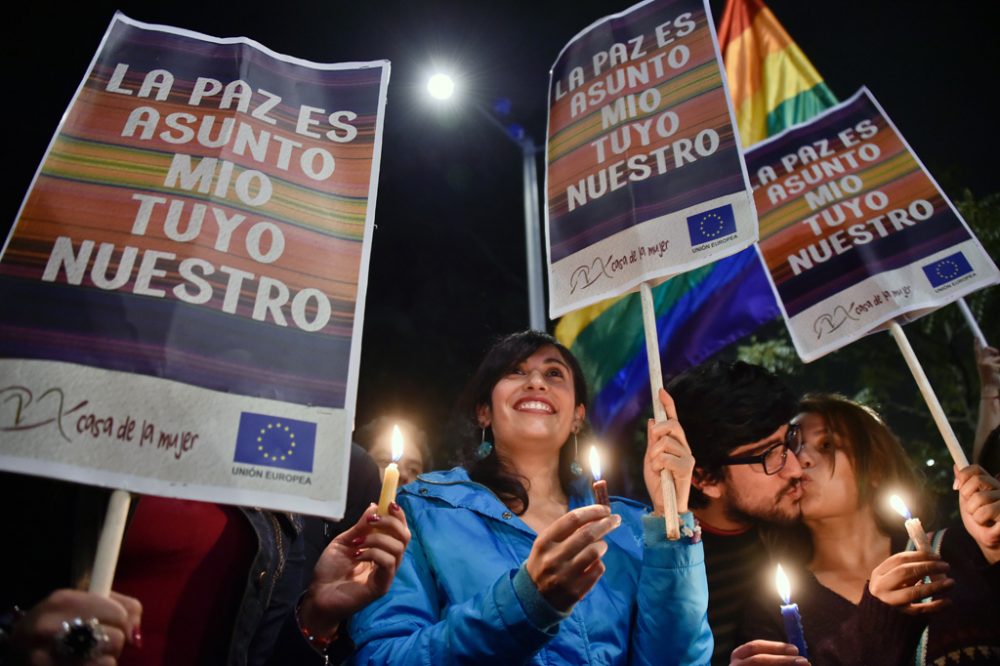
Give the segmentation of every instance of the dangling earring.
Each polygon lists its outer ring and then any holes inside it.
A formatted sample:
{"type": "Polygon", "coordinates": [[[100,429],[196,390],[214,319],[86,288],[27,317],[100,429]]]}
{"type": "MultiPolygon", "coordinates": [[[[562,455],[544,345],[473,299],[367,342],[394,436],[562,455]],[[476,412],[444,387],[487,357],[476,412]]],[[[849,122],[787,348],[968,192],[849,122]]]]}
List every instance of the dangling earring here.
{"type": "Polygon", "coordinates": [[[575,476],[581,476],[583,471],[579,461],[579,455],[577,433],[574,429],[573,436],[574,434],[574,450],[575,448],[574,459],[570,466],[570,471],[575,476]]]}
{"type": "Polygon", "coordinates": [[[486,439],[486,427],[482,427],[482,436],[481,443],[475,451],[474,455],[477,460],[482,460],[488,457],[493,452],[493,443],[486,439]]]}

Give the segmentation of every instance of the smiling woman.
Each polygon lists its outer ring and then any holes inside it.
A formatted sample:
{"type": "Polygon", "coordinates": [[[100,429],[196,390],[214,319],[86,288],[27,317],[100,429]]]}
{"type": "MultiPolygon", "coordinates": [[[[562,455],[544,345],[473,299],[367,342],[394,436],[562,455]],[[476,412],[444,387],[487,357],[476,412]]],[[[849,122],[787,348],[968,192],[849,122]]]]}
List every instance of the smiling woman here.
{"type": "Polygon", "coordinates": [[[461,409],[468,416],[463,423],[467,431],[464,455],[466,468],[471,479],[490,488],[520,516],[529,508],[529,497],[524,482],[510,467],[509,460],[514,449],[540,442],[543,447],[548,439],[555,448],[546,453],[550,460],[556,460],[559,484],[564,495],[574,480],[573,467],[577,454],[576,442],[586,424],[584,419],[587,389],[582,370],[575,358],[565,347],[540,335],[524,334],[509,336],[497,343],[481,364],[473,378],[461,409]],[[525,418],[516,418],[509,399],[537,403],[520,405],[525,418]],[[493,442],[493,448],[487,453],[481,442],[493,442]],[[574,447],[566,446],[571,431],[574,447]],[[548,429],[547,437],[538,431],[548,429]],[[559,439],[560,429],[567,433],[559,439]]]}
{"type": "MultiPolygon", "coordinates": [[[[575,438],[584,425],[586,389],[579,365],[571,353],[547,334],[530,331],[507,336],[492,346],[472,380],[461,414],[465,430],[466,466],[423,475],[400,491],[398,501],[405,511],[414,537],[404,557],[403,570],[385,599],[355,618],[351,635],[358,647],[357,662],[371,664],[483,663],[580,664],[706,663],[713,644],[707,622],[707,592],[702,545],[696,538],[666,541],[660,505],[652,512],[635,502],[612,497],[609,506],[594,504],[588,479],[574,474],[575,438]]],[[[670,436],[650,437],[644,472],[651,498],[660,498],[659,470],[670,468],[677,482],[679,510],[687,512],[687,492],[694,463],[680,427],[672,427],[670,436]]],[[[694,528],[691,513],[682,513],[687,528],[694,528]]]]}

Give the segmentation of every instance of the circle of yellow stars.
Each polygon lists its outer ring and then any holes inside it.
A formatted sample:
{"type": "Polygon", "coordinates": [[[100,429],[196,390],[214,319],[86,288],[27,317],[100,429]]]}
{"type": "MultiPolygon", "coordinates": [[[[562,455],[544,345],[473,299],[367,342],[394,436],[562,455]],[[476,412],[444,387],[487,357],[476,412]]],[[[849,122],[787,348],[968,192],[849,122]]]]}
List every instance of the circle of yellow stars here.
{"type": "Polygon", "coordinates": [[[959,272],[959,266],[953,259],[946,259],[939,262],[935,267],[935,271],[938,277],[945,280],[949,280],[957,276],[959,272]],[[946,274],[945,268],[947,268],[947,274],[946,274]]]}
{"type": "Polygon", "coordinates": [[[710,212],[703,215],[699,222],[699,229],[704,237],[712,238],[719,235],[722,231],[725,225],[725,221],[718,213],[710,212]],[[705,223],[710,219],[712,219],[718,223],[718,227],[711,231],[705,229],[705,223]]]}
{"type": "Polygon", "coordinates": [[[278,461],[285,461],[288,457],[293,455],[295,446],[295,435],[287,425],[283,426],[280,421],[275,423],[269,423],[265,428],[261,428],[257,438],[258,448],[263,458],[267,460],[278,461]],[[289,441],[287,448],[284,448],[284,453],[270,453],[264,450],[263,438],[270,431],[275,431],[279,433],[287,433],[289,441]]]}

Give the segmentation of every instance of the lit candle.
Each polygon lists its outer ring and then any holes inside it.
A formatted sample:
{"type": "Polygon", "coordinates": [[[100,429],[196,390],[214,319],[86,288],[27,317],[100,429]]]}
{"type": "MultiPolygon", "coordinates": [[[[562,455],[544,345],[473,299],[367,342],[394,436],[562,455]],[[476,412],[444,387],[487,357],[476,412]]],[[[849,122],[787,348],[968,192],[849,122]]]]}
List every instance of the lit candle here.
{"type": "Polygon", "coordinates": [[[912,517],[908,508],[902,499],[897,495],[890,496],[890,503],[893,509],[897,511],[905,520],[904,525],[907,532],[919,551],[931,552],[932,548],[927,535],[923,528],[920,519],[912,517]]]}
{"type": "Polygon", "coordinates": [[[389,504],[395,500],[399,476],[399,472],[396,462],[402,457],[403,449],[403,439],[399,426],[394,424],[391,439],[391,448],[392,462],[386,466],[383,476],[383,481],[378,508],[378,514],[384,516],[388,514],[389,504]]]}
{"type": "Polygon", "coordinates": [[[788,642],[796,646],[800,656],[808,659],[808,654],[799,612],[797,604],[791,603],[790,596],[790,584],[780,564],[777,566],[775,578],[777,590],[784,603],[780,607],[788,642]]]}
{"type": "Polygon", "coordinates": [[[601,478],[601,465],[599,452],[596,446],[591,445],[590,452],[590,465],[592,476],[594,480],[592,487],[595,503],[599,504],[603,504],[610,507],[610,504],[606,481],[601,478]]]}

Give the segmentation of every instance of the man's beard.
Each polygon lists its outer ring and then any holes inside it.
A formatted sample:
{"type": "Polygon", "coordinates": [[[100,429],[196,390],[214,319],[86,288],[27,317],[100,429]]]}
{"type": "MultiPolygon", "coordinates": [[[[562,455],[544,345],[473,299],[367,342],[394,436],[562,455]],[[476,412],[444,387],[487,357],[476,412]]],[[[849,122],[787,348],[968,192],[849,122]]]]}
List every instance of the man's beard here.
{"type": "Polygon", "coordinates": [[[799,501],[790,506],[781,506],[781,500],[787,493],[800,484],[800,480],[796,479],[791,481],[772,501],[766,501],[757,505],[750,504],[740,495],[734,492],[731,484],[728,491],[724,496],[724,509],[727,518],[732,521],[745,524],[773,524],[786,526],[798,523],[801,518],[801,510],[799,501]]]}

